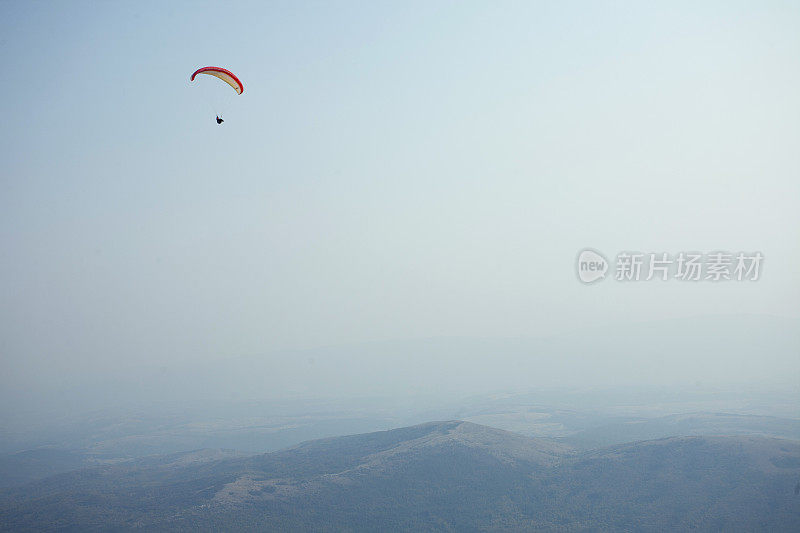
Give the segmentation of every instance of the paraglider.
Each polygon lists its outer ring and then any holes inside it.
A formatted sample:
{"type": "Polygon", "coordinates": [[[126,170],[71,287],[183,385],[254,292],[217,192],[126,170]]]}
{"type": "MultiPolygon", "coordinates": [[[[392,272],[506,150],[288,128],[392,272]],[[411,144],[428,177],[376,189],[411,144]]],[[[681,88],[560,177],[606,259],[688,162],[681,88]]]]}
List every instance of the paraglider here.
{"type": "MultiPolygon", "coordinates": [[[[223,81],[233,88],[239,96],[241,95],[244,89],[243,85],[239,78],[229,70],[219,67],[208,66],[196,70],[191,76],[190,81],[194,81],[196,76],[199,74],[204,74],[216,77],[223,81]]],[[[221,125],[224,121],[217,113],[216,118],[217,125],[221,125]]]]}

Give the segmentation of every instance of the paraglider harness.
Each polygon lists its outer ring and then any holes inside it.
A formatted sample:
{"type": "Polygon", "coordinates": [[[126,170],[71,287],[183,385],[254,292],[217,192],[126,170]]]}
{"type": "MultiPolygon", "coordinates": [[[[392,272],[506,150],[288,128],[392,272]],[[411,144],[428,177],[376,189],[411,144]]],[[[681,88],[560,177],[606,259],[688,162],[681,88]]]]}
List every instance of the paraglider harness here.
{"type": "Polygon", "coordinates": [[[216,121],[218,125],[223,123],[225,121],[217,115],[216,117],[216,121]]]}

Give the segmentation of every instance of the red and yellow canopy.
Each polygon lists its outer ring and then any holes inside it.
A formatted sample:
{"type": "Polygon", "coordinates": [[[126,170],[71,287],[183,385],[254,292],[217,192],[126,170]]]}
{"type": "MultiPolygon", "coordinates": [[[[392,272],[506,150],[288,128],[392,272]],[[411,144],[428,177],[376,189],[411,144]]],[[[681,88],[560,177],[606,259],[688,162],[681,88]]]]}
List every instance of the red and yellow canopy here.
{"type": "Polygon", "coordinates": [[[204,67],[197,70],[191,75],[191,81],[193,81],[198,74],[206,74],[214,76],[222,80],[231,86],[238,94],[242,94],[243,90],[244,90],[243,85],[237,76],[230,71],[226,69],[218,67],[208,66],[209,67],[204,67]]]}

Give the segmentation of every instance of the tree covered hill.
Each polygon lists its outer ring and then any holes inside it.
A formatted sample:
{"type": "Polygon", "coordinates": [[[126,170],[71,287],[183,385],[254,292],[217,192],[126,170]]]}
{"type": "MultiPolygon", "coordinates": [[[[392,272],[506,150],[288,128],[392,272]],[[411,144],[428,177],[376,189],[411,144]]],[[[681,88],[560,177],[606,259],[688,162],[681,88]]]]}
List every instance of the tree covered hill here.
{"type": "Polygon", "coordinates": [[[422,531],[531,530],[554,531],[603,530],[800,530],[800,497],[793,490],[800,477],[800,442],[760,437],[686,437],[631,443],[581,453],[553,441],[531,438],[467,422],[451,421],[426,424],[388,431],[312,441],[273,453],[245,457],[231,453],[205,451],[149,458],[58,475],[20,488],[6,490],[0,494],[0,527],[5,530],[211,530],[346,531],[407,530],[422,531]]]}

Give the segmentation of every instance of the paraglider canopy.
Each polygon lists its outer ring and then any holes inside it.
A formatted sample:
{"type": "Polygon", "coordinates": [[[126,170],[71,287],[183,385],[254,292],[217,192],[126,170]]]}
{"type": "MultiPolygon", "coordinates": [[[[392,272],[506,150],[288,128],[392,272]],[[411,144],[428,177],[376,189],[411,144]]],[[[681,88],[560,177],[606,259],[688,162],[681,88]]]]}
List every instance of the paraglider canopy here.
{"type": "Polygon", "coordinates": [[[197,70],[192,74],[190,80],[193,81],[198,74],[207,74],[219,78],[231,86],[238,94],[242,94],[243,90],[244,90],[243,85],[237,76],[230,71],[226,69],[218,67],[208,66],[209,67],[204,67],[197,70]]]}

